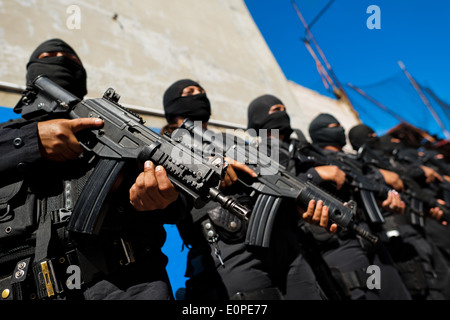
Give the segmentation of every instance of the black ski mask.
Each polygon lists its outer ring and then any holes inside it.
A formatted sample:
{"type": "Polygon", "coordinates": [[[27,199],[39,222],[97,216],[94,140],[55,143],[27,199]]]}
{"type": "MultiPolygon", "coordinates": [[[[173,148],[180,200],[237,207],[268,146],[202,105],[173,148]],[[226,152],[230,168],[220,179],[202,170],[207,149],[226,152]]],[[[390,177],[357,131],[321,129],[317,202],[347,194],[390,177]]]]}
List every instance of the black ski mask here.
{"type": "Polygon", "coordinates": [[[375,136],[371,136],[375,133],[368,125],[360,124],[353,127],[349,132],[348,136],[351,144],[354,150],[358,150],[362,145],[366,144],[372,148],[378,148],[379,144],[379,137],[375,136]]]}
{"type": "Polygon", "coordinates": [[[309,128],[309,132],[311,139],[313,143],[318,145],[321,147],[331,145],[342,147],[346,145],[346,139],[345,132],[344,128],[340,127],[328,127],[328,125],[338,123],[336,124],[340,124],[336,118],[329,114],[324,113],[317,116],[310,124],[309,128]]]}
{"type": "Polygon", "coordinates": [[[209,120],[211,113],[211,109],[210,102],[206,94],[200,94],[185,96],[181,96],[183,89],[189,86],[196,86],[202,88],[197,82],[189,79],[182,79],[172,84],[165,92],[163,98],[163,103],[166,119],[169,123],[179,116],[184,118],[188,118],[193,121],[199,121],[206,122],[209,120]]]}
{"type": "Polygon", "coordinates": [[[389,135],[391,134],[386,134],[382,136],[381,136],[379,140],[379,150],[380,150],[387,154],[392,154],[392,152],[396,149],[400,149],[402,148],[402,144],[397,142],[392,141],[393,136],[389,135]]]}
{"type": "Polygon", "coordinates": [[[263,95],[253,100],[250,104],[248,108],[248,129],[255,129],[257,133],[261,129],[265,129],[269,130],[274,129],[278,129],[280,134],[285,135],[287,138],[293,131],[290,124],[290,119],[288,114],[284,111],[279,111],[269,114],[270,108],[275,105],[279,104],[284,105],[283,102],[274,96],[270,95],[263,95]]]}
{"type": "Polygon", "coordinates": [[[33,81],[37,76],[45,74],[53,81],[81,99],[87,94],[86,78],[87,79],[86,71],[83,66],[70,58],[65,56],[57,56],[38,58],[43,52],[64,52],[76,56],[81,61],[75,51],[65,42],[59,39],[51,39],[44,42],[36,48],[32,54],[26,67],[27,71],[26,77],[27,85],[33,81]]]}

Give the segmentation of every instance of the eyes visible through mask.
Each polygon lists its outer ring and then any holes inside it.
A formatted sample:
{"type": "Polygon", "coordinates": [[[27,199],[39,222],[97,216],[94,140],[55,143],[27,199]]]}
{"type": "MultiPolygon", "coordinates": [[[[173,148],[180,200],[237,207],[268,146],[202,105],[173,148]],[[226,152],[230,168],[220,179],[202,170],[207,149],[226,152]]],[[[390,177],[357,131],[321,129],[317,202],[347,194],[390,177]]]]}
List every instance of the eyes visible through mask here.
{"type": "Polygon", "coordinates": [[[205,92],[205,90],[200,87],[191,85],[183,89],[182,94],[181,92],[181,97],[190,96],[200,94],[204,94],[205,92]]]}
{"type": "Polygon", "coordinates": [[[281,104],[275,104],[277,105],[273,105],[270,109],[268,113],[269,115],[279,111],[285,111],[285,106],[281,104]]]}
{"type": "Polygon", "coordinates": [[[72,60],[81,66],[82,66],[82,64],[78,57],[73,54],[65,52],[58,51],[56,52],[45,52],[41,53],[38,57],[38,59],[43,59],[49,57],[59,57],[63,56],[68,58],[72,60]]]}
{"type": "Polygon", "coordinates": [[[327,126],[327,127],[331,128],[335,128],[342,127],[339,123],[332,123],[327,126]]]}

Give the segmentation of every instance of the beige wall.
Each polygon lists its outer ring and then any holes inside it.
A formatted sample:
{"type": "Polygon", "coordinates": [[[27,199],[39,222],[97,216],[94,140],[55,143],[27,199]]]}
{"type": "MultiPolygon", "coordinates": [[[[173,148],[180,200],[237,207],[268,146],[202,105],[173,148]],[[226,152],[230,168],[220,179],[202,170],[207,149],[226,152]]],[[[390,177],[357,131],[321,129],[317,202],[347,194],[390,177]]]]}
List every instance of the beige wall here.
{"type": "MultiPolygon", "coordinates": [[[[108,87],[113,87],[121,96],[121,103],[139,106],[157,113],[162,113],[162,96],[165,89],[176,80],[183,78],[191,78],[200,82],[205,88],[212,103],[212,119],[234,123],[244,127],[247,122],[247,105],[253,98],[266,93],[277,95],[288,106],[299,105],[295,110],[290,111],[295,127],[306,127],[310,106],[297,101],[296,94],[292,90],[246,8],[242,0],[55,0],[0,0],[0,81],[24,86],[25,66],[32,51],[44,40],[55,37],[62,38],[74,47],[84,64],[88,74],[88,97],[100,97],[108,87]],[[80,29],[70,29],[66,23],[72,21],[72,12],[66,13],[70,5],[76,5],[80,10],[80,29]]],[[[162,126],[164,119],[147,116],[147,123],[152,126],[162,126]]],[[[0,105],[12,106],[15,99],[0,94],[0,105]]]]}

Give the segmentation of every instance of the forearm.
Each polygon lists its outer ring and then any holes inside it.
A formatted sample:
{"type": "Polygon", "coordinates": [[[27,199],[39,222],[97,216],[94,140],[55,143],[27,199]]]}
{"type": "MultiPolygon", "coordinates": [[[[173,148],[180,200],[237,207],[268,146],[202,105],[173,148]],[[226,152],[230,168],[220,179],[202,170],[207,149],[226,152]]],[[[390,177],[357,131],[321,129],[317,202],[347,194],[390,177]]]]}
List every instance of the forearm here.
{"type": "Polygon", "coordinates": [[[37,122],[22,122],[14,121],[0,128],[0,152],[1,156],[0,161],[0,173],[19,174],[27,170],[29,165],[42,158],[39,149],[37,122]]]}

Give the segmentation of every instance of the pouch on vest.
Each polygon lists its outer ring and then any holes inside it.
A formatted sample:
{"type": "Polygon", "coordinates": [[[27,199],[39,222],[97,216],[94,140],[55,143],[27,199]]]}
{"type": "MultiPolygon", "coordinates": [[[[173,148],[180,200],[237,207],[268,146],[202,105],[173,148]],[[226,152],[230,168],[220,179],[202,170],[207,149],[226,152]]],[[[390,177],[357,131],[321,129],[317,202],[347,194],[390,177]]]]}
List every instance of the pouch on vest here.
{"type": "Polygon", "coordinates": [[[220,237],[220,239],[228,243],[236,243],[240,242],[244,240],[247,228],[247,223],[241,220],[227,210],[219,206],[207,212],[211,221],[214,225],[216,230],[220,237]]]}
{"type": "Polygon", "coordinates": [[[36,219],[36,205],[35,196],[29,192],[26,183],[19,181],[0,187],[0,240],[29,234],[35,230],[37,224],[36,219]]]}

